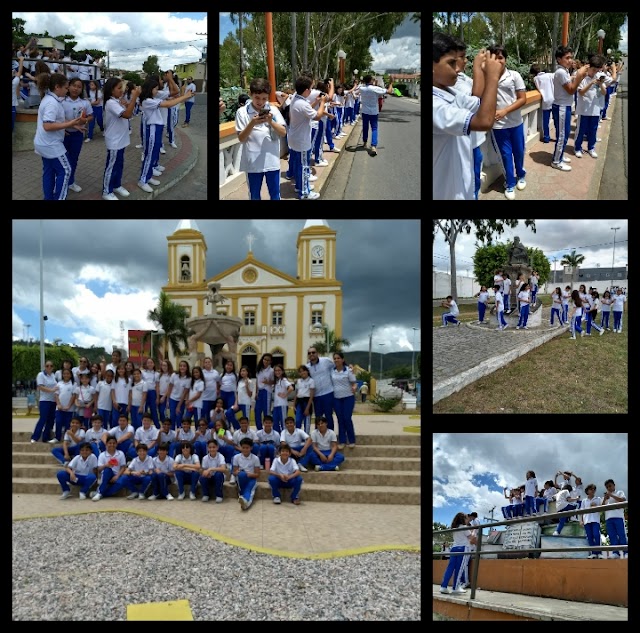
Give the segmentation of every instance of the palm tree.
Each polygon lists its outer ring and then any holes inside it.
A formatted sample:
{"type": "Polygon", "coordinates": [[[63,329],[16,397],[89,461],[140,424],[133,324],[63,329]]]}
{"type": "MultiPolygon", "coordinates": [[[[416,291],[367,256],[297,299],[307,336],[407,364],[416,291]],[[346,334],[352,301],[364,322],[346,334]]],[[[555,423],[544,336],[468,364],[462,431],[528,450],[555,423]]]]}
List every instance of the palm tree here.
{"type": "MultiPolygon", "coordinates": [[[[162,347],[164,351],[164,358],[168,359],[168,347],[170,346],[175,356],[179,356],[185,353],[185,350],[188,345],[189,330],[184,322],[189,316],[185,307],[173,302],[165,292],[161,291],[158,299],[158,303],[156,307],[148,312],[148,318],[155,323],[164,331],[162,347]],[[185,347],[180,347],[182,343],[185,347]]],[[[150,335],[150,333],[146,333],[143,339],[143,344],[150,335]]]]}
{"type": "Polygon", "coordinates": [[[318,355],[325,355],[328,353],[332,354],[337,351],[342,351],[342,347],[350,347],[350,342],[347,338],[337,337],[335,331],[327,327],[326,332],[323,330],[322,334],[326,337],[315,343],[316,350],[318,351],[318,355]],[[328,340],[328,346],[326,345],[328,340]]]}
{"type": "Polygon", "coordinates": [[[570,254],[563,255],[563,259],[561,261],[561,265],[566,266],[571,266],[573,270],[571,286],[573,291],[573,286],[578,266],[584,261],[585,257],[576,253],[575,248],[570,254]]]}

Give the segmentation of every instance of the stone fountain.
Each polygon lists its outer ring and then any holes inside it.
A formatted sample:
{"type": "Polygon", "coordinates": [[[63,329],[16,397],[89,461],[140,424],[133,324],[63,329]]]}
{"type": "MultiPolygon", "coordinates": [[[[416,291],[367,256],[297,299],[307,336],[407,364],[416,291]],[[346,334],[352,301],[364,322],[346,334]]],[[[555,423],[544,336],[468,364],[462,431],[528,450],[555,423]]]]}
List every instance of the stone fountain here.
{"type": "Polygon", "coordinates": [[[189,359],[190,368],[197,364],[202,366],[202,361],[206,354],[197,351],[198,341],[209,345],[214,368],[220,371],[227,359],[231,359],[235,363],[237,359],[237,345],[243,320],[239,318],[216,314],[216,307],[218,303],[223,303],[228,299],[220,294],[220,283],[208,282],[207,304],[210,304],[212,313],[209,315],[194,317],[187,320],[185,325],[193,332],[188,341],[189,359]]]}
{"type": "MultiPolygon", "coordinates": [[[[503,272],[508,273],[512,283],[509,296],[510,309],[514,309],[517,305],[518,279],[520,274],[523,274],[525,280],[529,280],[532,272],[532,268],[529,263],[529,259],[527,251],[523,244],[520,242],[520,238],[516,236],[513,243],[508,251],[508,261],[507,265],[503,267],[503,272]]],[[[536,306],[532,305],[530,309],[531,315],[535,310],[536,306]]]]}

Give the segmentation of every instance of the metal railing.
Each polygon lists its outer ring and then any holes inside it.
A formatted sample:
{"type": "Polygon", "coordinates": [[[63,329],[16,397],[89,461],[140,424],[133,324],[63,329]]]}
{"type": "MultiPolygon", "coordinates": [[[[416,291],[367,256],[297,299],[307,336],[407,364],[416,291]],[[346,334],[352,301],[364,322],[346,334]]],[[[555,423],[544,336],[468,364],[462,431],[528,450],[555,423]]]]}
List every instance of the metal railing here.
{"type": "MultiPolygon", "coordinates": [[[[628,501],[618,503],[582,509],[576,509],[521,518],[483,524],[476,526],[465,525],[464,527],[439,530],[434,531],[433,535],[461,531],[478,530],[480,537],[477,541],[476,551],[452,552],[433,552],[433,558],[456,556],[471,556],[474,561],[471,586],[471,594],[470,599],[475,599],[480,558],[483,554],[496,554],[495,550],[482,551],[482,528],[493,528],[500,525],[511,525],[532,522],[538,522],[556,518],[570,517],[576,515],[598,513],[613,510],[628,508],[628,501]]],[[[627,551],[628,545],[611,545],[607,546],[597,545],[599,546],[545,548],[507,549],[508,552],[529,553],[541,553],[547,551],[627,551]]]]}

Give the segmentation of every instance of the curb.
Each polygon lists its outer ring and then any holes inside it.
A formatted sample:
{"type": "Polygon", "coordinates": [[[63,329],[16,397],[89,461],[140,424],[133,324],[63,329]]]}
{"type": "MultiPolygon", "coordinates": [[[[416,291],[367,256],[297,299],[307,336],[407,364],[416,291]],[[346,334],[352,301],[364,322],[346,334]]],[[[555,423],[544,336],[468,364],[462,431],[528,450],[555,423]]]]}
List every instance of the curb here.
{"type": "MultiPolygon", "coordinates": [[[[612,119],[611,121],[607,121],[606,124],[608,125],[607,129],[606,138],[603,137],[601,145],[604,145],[601,152],[598,155],[598,159],[595,168],[594,176],[589,186],[586,200],[598,200],[602,177],[604,170],[606,157],[611,136],[611,131],[610,127],[613,122],[613,117],[611,116],[615,111],[615,102],[617,101],[617,97],[614,99],[610,99],[608,114],[612,119]]],[[[598,147],[596,144],[596,150],[598,147]]]]}

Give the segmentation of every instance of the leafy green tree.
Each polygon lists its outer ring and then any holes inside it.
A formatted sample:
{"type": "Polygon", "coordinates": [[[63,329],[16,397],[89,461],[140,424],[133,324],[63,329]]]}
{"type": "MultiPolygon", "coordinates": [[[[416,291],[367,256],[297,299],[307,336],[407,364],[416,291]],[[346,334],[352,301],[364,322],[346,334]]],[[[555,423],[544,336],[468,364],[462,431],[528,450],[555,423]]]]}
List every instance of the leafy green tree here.
{"type": "Polygon", "coordinates": [[[350,342],[348,339],[341,337],[337,337],[335,331],[331,329],[328,329],[326,335],[326,340],[324,329],[321,334],[322,338],[314,343],[319,355],[332,354],[337,351],[343,352],[342,347],[350,347],[350,342]],[[328,348],[326,343],[328,340],[328,348]]]}
{"type": "Polygon", "coordinates": [[[472,258],[474,262],[474,276],[480,285],[484,285],[488,288],[492,287],[495,270],[500,267],[504,266],[507,262],[507,244],[493,244],[477,248],[472,258]]]}
{"type": "MultiPolygon", "coordinates": [[[[494,234],[501,235],[504,231],[505,225],[511,228],[515,228],[518,224],[519,220],[508,219],[486,220],[454,220],[448,219],[444,220],[432,219],[432,232],[434,241],[438,230],[442,231],[444,237],[450,248],[451,278],[451,294],[455,301],[457,297],[456,261],[455,254],[455,244],[460,233],[464,231],[469,234],[474,227],[476,237],[479,241],[491,244],[494,234]]],[[[535,224],[535,220],[525,220],[525,226],[531,228],[534,233],[536,232],[535,224]]]]}
{"type": "MultiPolygon", "coordinates": [[[[161,337],[163,341],[164,358],[168,359],[169,344],[175,356],[179,356],[185,353],[188,344],[189,330],[184,322],[188,317],[188,313],[185,307],[173,302],[165,292],[161,291],[156,308],[148,312],[148,318],[156,324],[158,328],[164,330],[164,335],[161,337]]],[[[148,335],[143,336],[143,344],[144,344],[148,335]]]]}
{"type": "Polygon", "coordinates": [[[419,351],[416,356],[416,361],[415,359],[416,367],[416,371],[417,377],[421,377],[421,370],[420,372],[421,366],[421,354],[419,351]]]}
{"type": "Polygon", "coordinates": [[[158,64],[158,57],[155,55],[150,55],[145,62],[143,62],[142,68],[143,72],[145,72],[147,76],[156,74],[160,75],[160,68],[158,64]]]}
{"type": "Polygon", "coordinates": [[[390,370],[389,374],[396,379],[411,379],[411,366],[399,366],[390,370]]]}
{"type": "MultiPolygon", "coordinates": [[[[36,376],[42,369],[40,365],[40,348],[39,343],[29,345],[19,343],[12,345],[12,381],[28,381],[35,380],[36,376]]],[[[63,359],[71,359],[74,365],[77,367],[79,356],[76,350],[66,345],[57,346],[45,345],[45,359],[52,361],[56,370],[61,368],[63,359]]]]}
{"type": "Polygon", "coordinates": [[[372,374],[364,370],[359,372],[356,375],[356,379],[357,381],[366,382],[369,386],[371,383],[372,374]]]}
{"type": "Polygon", "coordinates": [[[569,254],[563,255],[563,259],[561,261],[561,265],[566,266],[570,266],[573,268],[571,286],[572,290],[576,280],[576,276],[578,272],[578,266],[584,262],[585,257],[581,254],[577,254],[575,249],[569,254]]]}
{"type": "Polygon", "coordinates": [[[128,71],[123,74],[122,79],[127,82],[131,81],[132,82],[137,86],[142,85],[142,81],[138,73],[132,71],[128,71]]]}

